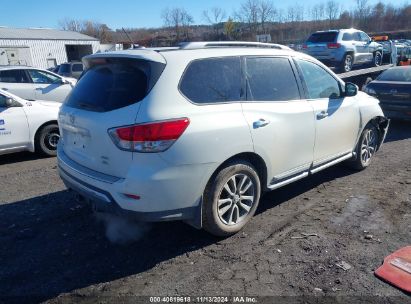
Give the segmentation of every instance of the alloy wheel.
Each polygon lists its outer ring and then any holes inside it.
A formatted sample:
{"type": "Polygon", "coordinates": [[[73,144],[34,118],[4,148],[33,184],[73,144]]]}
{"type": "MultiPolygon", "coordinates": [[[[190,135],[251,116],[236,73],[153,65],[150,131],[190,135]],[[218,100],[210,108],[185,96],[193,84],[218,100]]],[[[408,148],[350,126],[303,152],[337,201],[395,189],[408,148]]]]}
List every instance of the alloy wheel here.
{"type": "Polygon", "coordinates": [[[219,218],[223,224],[231,226],[238,224],[246,218],[255,203],[255,186],[253,181],[247,174],[237,174],[229,178],[222,189],[218,197],[217,210],[219,218]]]}
{"type": "Polygon", "coordinates": [[[368,129],[364,135],[363,138],[361,146],[361,160],[364,165],[367,165],[370,161],[374,154],[375,154],[377,146],[377,136],[376,131],[373,127],[372,129],[368,129]]]}

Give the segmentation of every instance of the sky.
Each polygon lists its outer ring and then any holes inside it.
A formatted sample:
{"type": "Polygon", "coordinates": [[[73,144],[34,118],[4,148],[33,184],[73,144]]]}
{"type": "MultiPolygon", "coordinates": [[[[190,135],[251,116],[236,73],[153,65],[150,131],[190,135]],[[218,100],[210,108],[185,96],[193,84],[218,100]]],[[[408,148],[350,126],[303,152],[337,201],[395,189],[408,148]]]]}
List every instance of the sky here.
{"type": "MultiPolygon", "coordinates": [[[[213,7],[219,7],[225,10],[228,16],[241,5],[242,0],[122,0],[4,0],[0,0],[1,9],[0,12],[0,26],[15,27],[20,28],[35,27],[58,28],[60,20],[67,18],[71,19],[92,20],[106,24],[113,29],[130,28],[159,27],[163,26],[163,21],[161,17],[162,11],[166,8],[181,7],[187,10],[194,18],[195,24],[202,24],[206,23],[202,16],[202,12],[213,7]]],[[[311,7],[318,3],[323,3],[327,0],[297,0],[293,1],[273,0],[275,7],[286,10],[288,6],[296,4],[302,5],[306,7],[311,7]]],[[[336,1],[341,3],[345,9],[349,9],[355,6],[355,0],[347,0],[345,1],[336,1]]],[[[392,5],[401,5],[407,2],[404,0],[391,0],[392,5]]],[[[376,0],[369,0],[370,5],[379,2],[376,0]]]]}

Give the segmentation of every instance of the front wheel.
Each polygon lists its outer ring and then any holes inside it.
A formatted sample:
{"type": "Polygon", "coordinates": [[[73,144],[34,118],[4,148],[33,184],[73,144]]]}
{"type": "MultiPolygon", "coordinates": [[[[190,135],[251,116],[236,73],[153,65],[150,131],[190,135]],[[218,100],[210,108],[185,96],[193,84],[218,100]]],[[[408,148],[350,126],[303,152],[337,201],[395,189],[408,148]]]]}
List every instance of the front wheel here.
{"type": "Polygon", "coordinates": [[[351,167],[357,170],[362,170],[368,167],[378,148],[379,134],[377,128],[370,124],[365,127],[362,133],[359,141],[356,148],[356,159],[349,163],[351,167]]]}
{"type": "Polygon", "coordinates": [[[46,156],[55,156],[57,153],[57,147],[59,139],[60,139],[59,128],[57,124],[51,124],[43,127],[39,130],[35,140],[36,151],[46,156]]]}
{"type": "Polygon", "coordinates": [[[216,236],[228,236],[236,233],[242,229],[254,214],[259,202],[261,191],[260,179],[254,167],[246,161],[234,161],[218,172],[216,176],[211,179],[204,193],[203,200],[203,226],[205,230],[216,236]]]}

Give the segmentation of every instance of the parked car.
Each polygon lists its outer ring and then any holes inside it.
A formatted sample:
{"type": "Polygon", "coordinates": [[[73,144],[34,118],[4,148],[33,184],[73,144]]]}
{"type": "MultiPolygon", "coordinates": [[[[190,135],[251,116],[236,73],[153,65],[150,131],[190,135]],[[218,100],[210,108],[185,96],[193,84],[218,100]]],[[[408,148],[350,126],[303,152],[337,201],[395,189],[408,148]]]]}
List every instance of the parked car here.
{"type": "Polygon", "coordinates": [[[339,30],[319,31],[312,34],[303,46],[303,51],[328,65],[335,66],[342,72],[347,72],[351,71],[354,65],[365,64],[371,64],[375,66],[380,66],[382,62],[383,46],[375,42],[364,32],[354,29],[341,29],[339,30]]]}
{"type": "Polygon", "coordinates": [[[386,116],[393,118],[397,118],[411,120],[411,66],[404,66],[400,67],[394,67],[387,70],[382,73],[373,81],[367,84],[364,89],[366,93],[379,99],[380,100],[380,104],[386,116]]]}
{"type": "Polygon", "coordinates": [[[63,77],[46,70],[23,66],[0,66],[0,89],[7,91],[20,97],[29,100],[46,100],[58,102],[63,102],[74,86],[77,80],[76,79],[63,77]]]}
{"type": "Polygon", "coordinates": [[[58,71],[60,67],[60,65],[56,65],[56,66],[49,68],[46,70],[50,71],[54,73],[58,73],[58,71]]]}
{"type": "Polygon", "coordinates": [[[59,139],[59,129],[57,124],[57,120],[60,103],[45,101],[28,101],[6,91],[0,90],[0,155],[20,151],[26,151],[37,152],[48,156],[52,156],[56,155],[57,144],[59,139]]]}
{"type": "Polygon", "coordinates": [[[80,62],[67,62],[69,63],[64,63],[60,65],[60,67],[58,71],[58,74],[65,77],[70,77],[78,79],[81,75],[83,72],[83,64],[80,62]]]}
{"type": "Polygon", "coordinates": [[[282,46],[254,43],[226,42],[214,43],[186,43],[179,48],[129,50],[120,52],[101,53],[85,57],[83,61],[87,69],[60,110],[59,123],[62,136],[58,149],[58,163],[60,175],[67,186],[92,202],[97,210],[119,213],[143,221],[183,220],[198,228],[202,227],[213,234],[223,236],[238,232],[250,219],[256,210],[262,192],[275,189],[348,159],[355,169],[365,169],[383,141],[389,125],[376,99],[358,91],[357,85],[344,82],[325,66],[311,57],[282,46]]]}

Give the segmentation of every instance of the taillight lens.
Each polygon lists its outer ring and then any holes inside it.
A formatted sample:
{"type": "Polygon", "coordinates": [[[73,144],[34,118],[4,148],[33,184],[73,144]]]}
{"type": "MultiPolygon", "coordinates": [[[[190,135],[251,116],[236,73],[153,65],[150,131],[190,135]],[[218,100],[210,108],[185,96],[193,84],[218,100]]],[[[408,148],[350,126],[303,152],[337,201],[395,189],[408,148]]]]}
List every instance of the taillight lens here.
{"type": "Polygon", "coordinates": [[[341,47],[341,44],[337,43],[328,43],[327,46],[329,49],[336,49],[341,47]]]}
{"type": "Polygon", "coordinates": [[[149,153],[165,151],[181,136],[188,126],[190,122],[188,118],[183,118],[181,119],[135,125],[110,129],[108,131],[113,141],[120,149],[129,151],[149,153]]]}
{"type": "Polygon", "coordinates": [[[302,47],[304,49],[308,49],[308,45],[307,44],[303,44],[302,47]]]}

